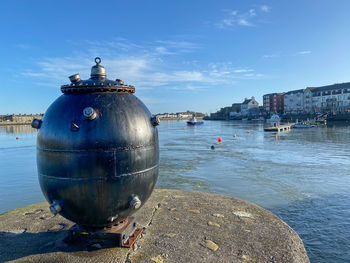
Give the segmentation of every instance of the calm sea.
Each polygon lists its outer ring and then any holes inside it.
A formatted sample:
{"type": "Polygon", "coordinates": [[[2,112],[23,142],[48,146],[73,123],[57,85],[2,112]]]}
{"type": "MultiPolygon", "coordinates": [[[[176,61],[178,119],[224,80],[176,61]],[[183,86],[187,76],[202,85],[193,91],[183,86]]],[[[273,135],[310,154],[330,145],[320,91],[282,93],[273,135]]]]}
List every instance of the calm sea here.
{"type": "MultiPolygon", "coordinates": [[[[238,121],[206,121],[204,125],[197,127],[189,127],[182,121],[163,121],[159,127],[160,153],[160,174],[157,187],[194,190],[218,193],[250,201],[267,209],[279,216],[299,234],[305,245],[311,262],[350,262],[350,125],[338,124],[330,124],[326,127],[300,130],[295,129],[289,132],[277,134],[263,132],[263,124],[238,121]],[[222,144],[217,143],[217,137],[222,138],[222,144]],[[209,149],[214,144],[215,150],[209,149]]],[[[0,213],[32,203],[44,200],[37,182],[35,148],[36,132],[27,126],[0,127],[0,213]]]]}

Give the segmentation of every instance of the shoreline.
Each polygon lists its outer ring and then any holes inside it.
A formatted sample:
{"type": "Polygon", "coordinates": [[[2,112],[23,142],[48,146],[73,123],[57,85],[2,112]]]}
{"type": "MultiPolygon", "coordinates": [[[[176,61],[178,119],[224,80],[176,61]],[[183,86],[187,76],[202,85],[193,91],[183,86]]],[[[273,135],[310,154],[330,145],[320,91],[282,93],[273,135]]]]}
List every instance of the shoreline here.
{"type": "MultiPolygon", "coordinates": [[[[264,121],[247,120],[233,119],[211,119],[201,118],[197,118],[197,120],[214,121],[231,121],[235,122],[238,121],[242,121],[250,123],[266,123],[266,120],[264,121]]],[[[11,126],[31,126],[31,123],[21,123],[17,122],[5,123],[1,123],[0,121],[0,127],[11,126]]],[[[326,121],[330,123],[345,123],[350,122],[350,119],[330,119],[326,121]]],[[[166,118],[160,118],[160,121],[189,121],[190,119],[167,118],[166,118]]],[[[285,122],[287,122],[291,120],[285,119],[281,119],[285,122]]],[[[301,119],[298,121],[307,121],[301,119]]]]}
{"type": "Polygon", "coordinates": [[[1,123],[0,121],[0,126],[4,126],[17,125],[27,125],[31,126],[31,123],[23,123],[17,122],[5,123],[1,123]]]}
{"type": "MultiPolygon", "coordinates": [[[[176,118],[159,118],[160,121],[188,121],[192,118],[180,118],[182,119],[176,118]]],[[[203,120],[203,117],[198,117],[198,118],[196,117],[197,120],[203,120]]]]}

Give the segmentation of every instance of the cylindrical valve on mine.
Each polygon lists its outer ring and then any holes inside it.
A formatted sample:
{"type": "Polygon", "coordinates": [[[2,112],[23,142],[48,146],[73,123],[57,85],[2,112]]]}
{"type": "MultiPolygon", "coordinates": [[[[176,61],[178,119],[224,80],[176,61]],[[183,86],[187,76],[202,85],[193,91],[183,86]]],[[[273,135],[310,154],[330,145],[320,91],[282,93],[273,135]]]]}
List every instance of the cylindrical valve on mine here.
{"type": "Polygon", "coordinates": [[[54,215],[56,216],[62,209],[58,202],[57,201],[53,201],[51,205],[50,206],[50,212],[54,215]]]}
{"type": "Polygon", "coordinates": [[[160,120],[159,120],[158,116],[154,116],[152,117],[151,118],[151,122],[153,126],[158,126],[160,124],[160,120]]]}
{"type": "Polygon", "coordinates": [[[40,129],[42,122],[42,120],[38,119],[33,119],[31,123],[31,126],[36,129],[40,129]]]}
{"type": "Polygon", "coordinates": [[[142,203],[138,196],[134,196],[130,202],[130,206],[135,209],[138,209],[141,205],[142,203]]]}

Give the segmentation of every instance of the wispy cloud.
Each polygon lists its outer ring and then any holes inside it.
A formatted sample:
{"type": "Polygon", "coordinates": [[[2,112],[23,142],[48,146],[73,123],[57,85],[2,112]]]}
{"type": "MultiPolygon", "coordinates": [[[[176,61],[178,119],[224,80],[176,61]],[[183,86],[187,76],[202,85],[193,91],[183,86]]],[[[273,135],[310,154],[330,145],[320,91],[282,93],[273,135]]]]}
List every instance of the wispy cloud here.
{"type": "Polygon", "coordinates": [[[294,56],[303,55],[311,54],[313,52],[309,50],[303,50],[305,51],[301,51],[294,53],[283,53],[285,54],[281,53],[275,53],[262,55],[262,58],[267,59],[275,58],[286,57],[290,57],[294,56]]]}
{"type": "Polygon", "coordinates": [[[257,18],[265,13],[269,13],[271,9],[268,5],[264,5],[257,8],[252,8],[247,11],[243,12],[236,10],[223,10],[224,14],[225,12],[225,17],[216,25],[220,28],[226,28],[238,25],[239,26],[245,26],[250,27],[255,26],[258,22],[257,18]]]}
{"type": "Polygon", "coordinates": [[[166,47],[162,46],[157,46],[159,47],[155,47],[155,52],[162,55],[171,55],[176,53],[169,51],[166,47]]]}
{"type": "Polygon", "coordinates": [[[262,12],[263,12],[267,13],[271,11],[271,7],[266,5],[262,5],[260,8],[262,12]]]}
{"type": "Polygon", "coordinates": [[[176,60],[177,56],[172,55],[184,52],[195,52],[200,48],[199,44],[183,41],[182,42],[157,40],[152,43],[132,43],[125,39],[119,40],[115,43],[112,41],[85,42],[84,48],[74,52],[74,56],[56,57],[46,57],[34,62],[35,67],[29,70],[22,72],[22,75],[29,78],[34,78],[38,81],[47,82],[58,86],[68,82],[68,76],[77,73],[81,74],[82,79],[87,79],[90,74],[90,68],[94,64],[93,60],[94,56],[101,56],[102,60],[102,64],[106,67],[107,73],[107,77],[112,79],[119,78],[130,84],[135,86],[136,90],[151,89],[155,89],[188,90],[193,91],[210,86],[215,88],[215,85],[232,84],[238,79],[256,78],[260,78],[264,75],[255,72],[251,68],[234,65],[230,62],[225,62],[205,64],[191,61],[180,63],[176,60]]]}
{"type": "Polygon", "coordinates": [[[236,73],[243,73],[255,71],[251,69],[237,69],[233,71],[236,73]]]}
{"type": "Polygon", "coordinates": [[[262,58],[268,59],[271,58],[277,58],[281,56],[280,54],[266,54],[262,55],[262,58]]]}
{"type": "Polygon", "coordinates": [[[245,18],[241,18],[237,20],[237,24],[243,26],[254,26],[254,24],[250,22],[246,19],[245,18]]]}
{"type": "Polygon", "coordinates": [[[31,45],[23,43],[18,44],[14,45],[15,47],[19,49],[26,50],[30,49],[33,47],[31,45]]]}
{"type": "Polygon", "coordinates": [[[299,55],[304,55],[312,53],[311,51],[307,50],[303,51],[300,51],[295,54],[299,55]]]}
{"type": "MultiPolygon", "coordinates": [[[[166,40],[168,41],[162,40],[158,40],[154,43],[159,44],[160,44],[166,47],[170,50],[175,50],[180,53],[187,53],[192,52],[200,48],[200,45],[196,43],[185,41],[174,41],[166,40]]],[[[152,45],[153,45],[153,43],[149,44],[152,45]]]]}

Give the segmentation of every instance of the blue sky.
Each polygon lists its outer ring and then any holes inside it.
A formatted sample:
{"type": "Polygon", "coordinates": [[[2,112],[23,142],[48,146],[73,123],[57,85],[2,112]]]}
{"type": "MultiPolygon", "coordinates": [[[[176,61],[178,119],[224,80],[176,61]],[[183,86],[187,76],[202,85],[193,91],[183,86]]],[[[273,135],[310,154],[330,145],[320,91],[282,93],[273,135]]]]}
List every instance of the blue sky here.
{"type": "Polygon", "coordinates": [[[350,81],[350,18],[350,1],[303,0],[287,1],[277,0],[211,1],[207,0],[147,1],[52,1],[2,0],[0,4],[1,60],[0,114],[15,113],[33,113],[44,112],[54,99],[61,95],[60,85],[68,83],[68,76],[80,72],[82,79],[87,79],[95,56],[100,56],[110,79],[119,78],[136,87],[136,95],[148,106],[152,113],[183,111],[187,109],[206,113],[213,112],[220,108],[253,96],[261,103],[263,94],[350,81]]]}

